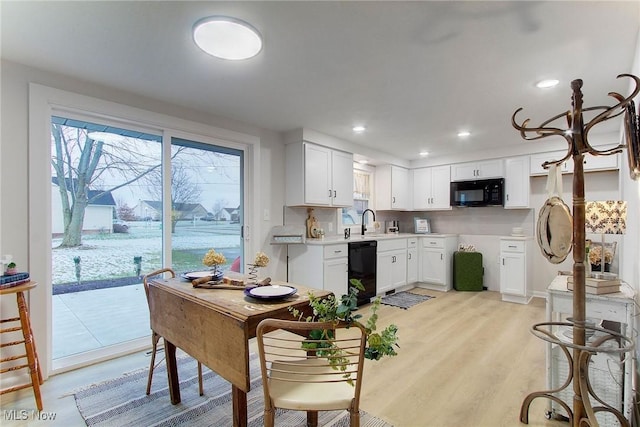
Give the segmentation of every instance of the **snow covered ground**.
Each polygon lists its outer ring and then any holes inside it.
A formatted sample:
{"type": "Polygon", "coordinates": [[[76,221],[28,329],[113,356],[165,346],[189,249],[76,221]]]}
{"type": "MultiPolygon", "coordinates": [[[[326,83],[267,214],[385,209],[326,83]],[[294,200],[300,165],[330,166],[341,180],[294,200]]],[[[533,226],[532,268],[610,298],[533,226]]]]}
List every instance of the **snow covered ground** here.
{"type": "MultiPolygon", "coordinates": [[[[76,282],[74,257],[80,256],[81,280],[86,281],[119,277],[136,276],[134,257],[142,256],[141,273],[150,272],[162,266],[161,245],[162,236],[159,222],[131,222],[129,226],[129,234],[101,234],[83,236],[83,246],[76,248],[58,248],[62,238],[52,239],[52,278],[54,284],[76,282]]],[[[203,253],[212,248],[226,254],[228,264],[234,261],[230,257],[239,255],[241,242],[238,225],[221,224],[209,222],[205,223],[197,221],[193,223],[179,223],[175,233],[172,237],[172,248],[176,250],[198,253],[203,253]]],[[[204,266],[195,264],[182,269],[183,271],[200,268],[204,266]]]]}

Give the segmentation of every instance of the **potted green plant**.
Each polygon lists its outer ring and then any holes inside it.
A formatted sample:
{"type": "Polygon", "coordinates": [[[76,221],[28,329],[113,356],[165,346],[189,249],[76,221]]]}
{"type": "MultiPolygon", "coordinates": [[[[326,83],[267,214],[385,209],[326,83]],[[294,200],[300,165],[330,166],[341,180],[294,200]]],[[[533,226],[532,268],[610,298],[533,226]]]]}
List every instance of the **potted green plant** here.
{"type": "MultiPolygon", "coordinates": [[[[362,323],[363,315],[357,312],[357,295],[364,287],[359,279],[350,279],[349,293],[338,298],[332,295],[326,298],[319,298],[310,293],[310,305],[313,310],[313,315],[307,315],[294,308],[289,309],[295,317],[302,321],[327,322],[333,321],[337,322],[341,321],[349,323],[359,322],[366,328],[367,344],[365,352],[365,358],[373,360],[378,360],[385,356],[397,356],[396,348],[399,348],[397,332],[398,328],[393,323],[381,331],[377,331],[378,310],[381,304],[381,298],[377,297],[372,303],[369,309],[370,313],[368,319],[362,323]]],[[[313,331],[317,335],[326,334],[328,331],[313,331]]],[[[312,333],[310,338],[316,339],[320,338],[312,333]]],[[[338,359],[329,359],[338,363],[338,359]]],[[[332,349],[323,350],[330,353],[332,349]]]]}
{"type": "Polygon", "coordinates": [[[5,273],[7,275],[11,275],[16,274],[18,273],[16,263],[14,262],[10,262],[7,266],[5,273]]]}

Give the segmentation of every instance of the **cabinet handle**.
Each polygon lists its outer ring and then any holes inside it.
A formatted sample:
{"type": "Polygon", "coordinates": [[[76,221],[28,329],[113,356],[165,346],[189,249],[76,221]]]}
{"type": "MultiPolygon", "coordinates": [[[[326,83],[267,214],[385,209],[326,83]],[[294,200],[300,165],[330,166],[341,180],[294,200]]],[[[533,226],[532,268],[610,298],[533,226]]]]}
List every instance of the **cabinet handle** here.
{"type": "Polygon", "coordinates": [[[505,264],[505,260],[506,259],[502,258],[502,263],[503,267],[505,264]]]}
{"type": "Polygon", "coordinates": [[[395,205],[396,201],[395,197],[392,197],[392,203],[394,203],[395,205]]]}
{"type": "Polygon", "coordinates": [[[412,258],[412,254],[410,253],[408,253],[408,259],[411,260],[412,258]]]}
{"type": "Polygon", "coordinates": [[[428,243],[431,245],[434,245],[438,243],[436,242],[432,241],[428,243]]]}
{"type": "Polygon", "coordinates": [[[516,249],[518,247],[514,245],[510,245],[507,247],[514,249],[516,249]]]}
{"type": "Polygon", "coordinates": [[[441,260],[443,260],[443,255],[441,252],[441,260]]]}
{"type": "Polygon", "coordinates": [[[335,189],[333,192],[333,197],[336,198],[337,196],[337,192],[335,189]]]}
{"type": "Polygon", "coordinates": [[[506,200],[509,201],[509,196],[507,193],[506,198],[506,200]]]}
{"type": "Polygon", "coordinates": [[[334,253],[337,254],[341,253],[343,251],[341,250],[334,250],[334,253]]]}
{"type": "Polygon", "coordinates": [[[396,261],[396,256],[392,256],[392,263],[395,263],[396,261]]]}
{"type": "Polygon", "coordinates": [[[330,199],[332,195],[332,190],[330,189],[328,191],[330,199]]]}

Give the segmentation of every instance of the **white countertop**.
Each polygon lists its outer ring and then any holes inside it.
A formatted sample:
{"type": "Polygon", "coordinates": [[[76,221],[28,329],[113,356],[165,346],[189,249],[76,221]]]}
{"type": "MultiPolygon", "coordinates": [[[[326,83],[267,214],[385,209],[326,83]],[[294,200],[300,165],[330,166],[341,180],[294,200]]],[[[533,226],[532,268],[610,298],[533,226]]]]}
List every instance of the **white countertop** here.
{"type": "Polygon", "coordinates": [[[373,241],[407,238],[426,237],[444,237],[457,236],[454,234],[443,234],[431,233],[425,234],[403,233],[389,233],[369,234],[361,235],[352,233],[350,239],[345,239],[343,235],[338,235],[326,236],[322,239],[318,239],[306,238],[306,244],[311,245],[323,245],[345,243],[364,241],[373,241]]]}

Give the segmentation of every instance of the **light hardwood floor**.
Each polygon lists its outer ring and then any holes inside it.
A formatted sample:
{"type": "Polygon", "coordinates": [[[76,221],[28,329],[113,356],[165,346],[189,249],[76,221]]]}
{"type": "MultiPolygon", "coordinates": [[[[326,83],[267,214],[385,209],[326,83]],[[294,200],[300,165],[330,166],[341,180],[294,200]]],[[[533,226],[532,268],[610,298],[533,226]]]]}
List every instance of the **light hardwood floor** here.
{"type": "MultiPolygon", "coordinates": [[[[398,427],[472,427],[523,426],[519,421],[520,406],[527,393],[545,389],[545,343],[531,334],[530,325],[545,320],[545,300],[534,298],[528,306],[503,302],[497,292],[440,292],[414,288],[413,292],[427,294],[437,297],[406,310],[383,305],[379,312],[379,328],[393,322],[399,327],[400,347],[398,356],[377,361],[367,361],[361,408],[398,427]]],[[[0,417],[1,426],[84,426],[71,393],[75,389],[121,375],[126,372],[148,366],[149,358],[144,352],[132,355],[52,377],[42,386],[45,411],[56,412],[56,421],[8,422],[0,417]]],[[[1,410],[35,408],[31,389],[2,396],[1,410]]],[[[538,399],[531,405],[529,426],[567,426],[567,423],[545,419],[546,399],[538,399]]],[[[166,381],[158,376],[154,381],[166,381]]]]}

